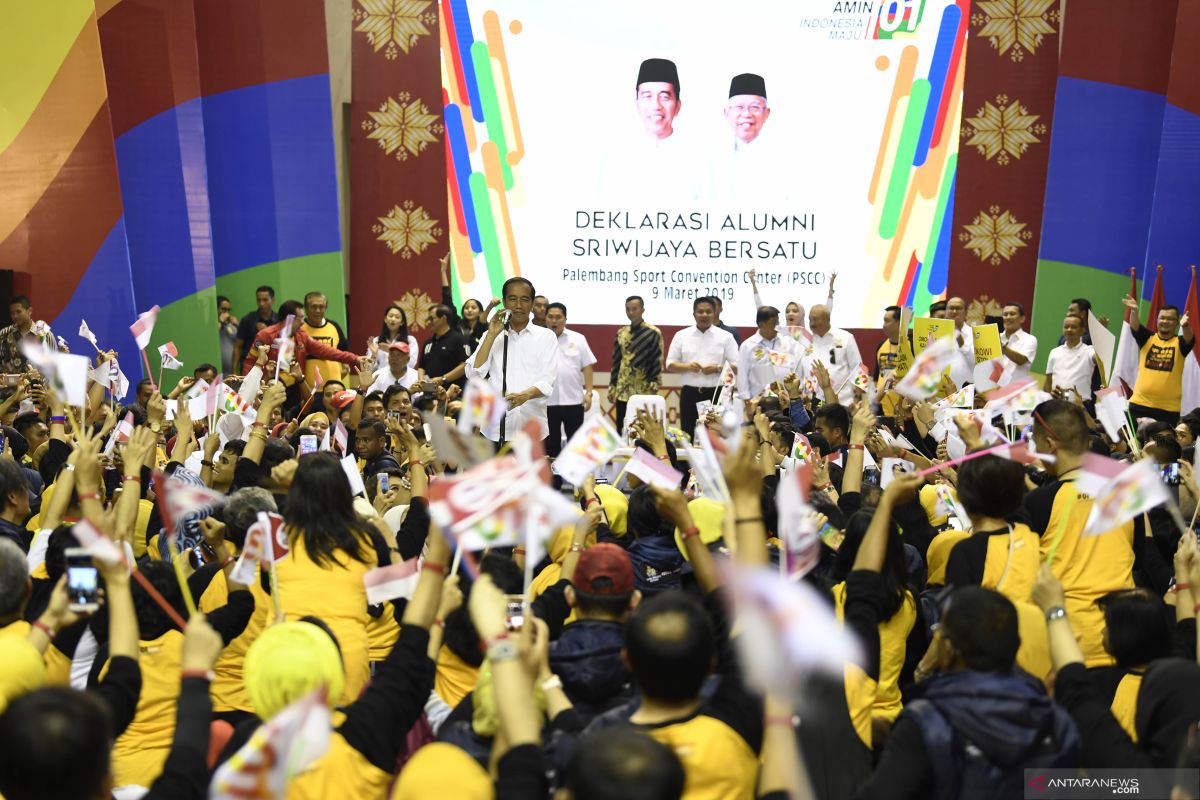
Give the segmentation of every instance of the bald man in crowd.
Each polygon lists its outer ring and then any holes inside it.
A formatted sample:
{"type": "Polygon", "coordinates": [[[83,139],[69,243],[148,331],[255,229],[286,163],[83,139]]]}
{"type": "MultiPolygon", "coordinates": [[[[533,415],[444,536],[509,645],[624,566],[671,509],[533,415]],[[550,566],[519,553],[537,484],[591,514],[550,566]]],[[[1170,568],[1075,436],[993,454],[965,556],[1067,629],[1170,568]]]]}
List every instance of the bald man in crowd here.
{"type": "Polygon", "coordinates": [[[855,339],[848,331],[831,327],[828,307],[820,303],[809,310],[809,321],[813,339],[802,348],[799,364],[805,376],[813,376],[815,363],[820,362],[829,373],[830,384],[837,394],[841,403],[848,405],[853,401],[853,390],[852,377],[862,362],[861,356],[855,339]]]}

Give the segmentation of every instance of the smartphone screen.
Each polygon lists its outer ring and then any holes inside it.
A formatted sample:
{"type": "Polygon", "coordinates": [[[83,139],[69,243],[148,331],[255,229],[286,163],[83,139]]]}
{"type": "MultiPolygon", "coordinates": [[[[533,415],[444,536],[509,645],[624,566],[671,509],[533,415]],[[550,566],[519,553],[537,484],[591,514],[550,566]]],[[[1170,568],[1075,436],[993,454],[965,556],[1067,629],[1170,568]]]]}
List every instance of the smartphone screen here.
{"type": "Polygon", "coordinates": [[[1161,478],[1163,482],[1169,485],[1178,485],[1180,481],[1179,462],[1174,462],[1164,465],[1161,469],[1161,478]]]}
{"type": "Polygon", "coordinates": [[[91,610],[98,608],[99,577],[91,555],[84,548],[68,548],[65,553],[68,595],[70,599],[69,608],[74,611],[91,610]]]}
{"type": "Polygon", "coordinates": [[[378,493],[387,493],[390,488],[389,477],[387,473],[378,473],[377,477],[378,493]]]}
{"type": "Polygon", "coordinates": [[[521,595],[506,595],[506,628],[511,631],[516,631],[522,628],[524,623],[525,607],[524,597],[521,595]]]}
{"type": "Polygon", "coordinates": [[[318,451],[319,443],[317,436],[305,434],[300,437],[299,455],[301,456],[317,452],[318,451]]]}

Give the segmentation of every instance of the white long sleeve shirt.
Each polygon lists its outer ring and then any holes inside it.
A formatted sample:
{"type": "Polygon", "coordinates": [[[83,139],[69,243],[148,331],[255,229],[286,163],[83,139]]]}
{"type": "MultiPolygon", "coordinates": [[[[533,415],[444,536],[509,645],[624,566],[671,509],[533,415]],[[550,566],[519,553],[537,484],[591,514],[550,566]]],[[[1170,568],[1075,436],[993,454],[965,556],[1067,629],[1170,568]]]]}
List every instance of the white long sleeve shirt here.
{"type": "Polygon", "coordinates": [[[855,339],[848,331],[831,327],[824,336],[818,336],[814,331],[812,341],[805,346],[801,345],[800,362],[805,376],[813,375],[813,365],[819,360],[828,371],[831,385],[837,392],[840,404],[848,405],[854,400],[852,377],[862,362],[861,356],[855,339]]]}
{"type": "MultiPolygon", "coordinates": [[[[704,366],[722,367],[725,361],[736,364],[738,360],[737,346],[733,336],[726,331],[713,325],[703,332],[693,325],[676,333],[671,342],[667,357],[667,362],[698,363],[704,366]]],[[[720,382],[720,369],[710,374],[695,372],[682,373],[681,377],[684,385],[704,388],[715,388],[720,382]]]]}
{"type": "Polygon", "coordinates": [[[743,343],[739,349],[737,382],[739,395],[745,399],[756,397],[771,383],[779,379],[789,371],[793,371],[798,357],[798,343],[790,336],[777,332],[776,338],[768,340],[763,338],[761,334],[756,332],[743,343]],[[788,355],[788,364],[786,368],[776,366],[770,359],[767,351],[774,351],[788,355]]]}
{"type": "Polygon", "coordinates": [[[1002,347],[1010,349],[1026,357],[1027,361],[1023,364],[1017,364],[1006,356],[1003,358],[1006,368],[1010,363],[1014,368],[1012,379],[1017,380],[1029,377],[1033,361],[1036,357],[1038,342],[1036,336],[1022,330],[1018,330],[1010,336],[1002,331],[1000,337],[1002,347]]]}
{"type": "MultiPolygon", "coordinates": [[[[541,396],[528,401],[515,409],[509,410],[505,417],[505,437],[510,440],[529,420],[536,420],[540,427],[542,439],[548,434],[547,399],[553,393],[557,378],[559,355],[558,338],[548,329],[530,323],[520,333],[507,329],[494,340],[487,361],[479,368],[475,367],[478,348],[467,361],[466,376],[488,380],[501,395],[525,391],[535,387],[540,390],[541,396]],[[503,359],[507,340],[507,371],[503,359]]],[[[499,441],[499,424],[481,431],[491,441],[499,441]]]]}

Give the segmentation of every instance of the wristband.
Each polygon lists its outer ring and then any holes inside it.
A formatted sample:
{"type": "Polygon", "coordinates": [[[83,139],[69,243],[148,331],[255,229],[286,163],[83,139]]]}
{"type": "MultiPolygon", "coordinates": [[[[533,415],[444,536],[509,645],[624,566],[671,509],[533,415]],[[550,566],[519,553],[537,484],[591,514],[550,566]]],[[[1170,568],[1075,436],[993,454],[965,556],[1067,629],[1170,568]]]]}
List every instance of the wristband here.
{"type": "Polygon", "coordinates": [[[554,690],[560,690],[564,687],[560,677],[556,675],[552,675],[552,676],[543,681],[541,685],[544,692],[548,692],[554,690]]]}
{"type": "Polygon", "coordinates": [[[524,555],[526,552],[526,548],[521,546],[513,547],[513,555],[524,555]]]}
{"type": "Polygon", "coordinates": [[[131,476],[127,475],[122,477],[122,482],[131,482],[131,481],[140,483],[141,479],[140,475],[135,475],[131,476]]]}
{"type": "Polygon", "coordinates": [[[698,527],[691,527],[680,531],[681,539],[686,542],[689,539],[695,536],[699,535],[700,531],[698,527]]]}
{"type": "Polygon", "coordinates": [[[863,444],[856,444],[852,443],[847,445],[848,450],[856,450],[863,451],[865,448],[863,444]]]}
{"type": "Polygon", "coordinates": [[[445,620],[441,619],[436,619],[433,621],[433,625],[444,629],[446,625],[445,620]]]}
{"type": "Polygon", "coordinates": [[[185,669],[181,671],[181,679],[198,678],[211,682],[215,679],[215,675],[211,670],[197,669],[185,669]]]}
{"type": "Polygon", "coordinates": [[[237,556],[228,556],[220,563],[220,567],[223,569],[230,564],[237,560],[237,556]]]}
{"type": "Polygon", "coordinates": [[[38,619],[32,623],[31,627],[41,630],[51,641],[55,638],[56,632],[47,624],[38,619]]]}
{"type": "Polygon", "coordinates": [[[1184,583],[1178,583],[1173,586],[1172,591],[1177,592],[1183,590],[1191,590],[1191,583],[1184,583]]]}
{"type": "Polygon", "coordinates": [[[50,425],[57,424],[66,424],[66,417],[61,415],[54,415],[49,418],[50,425]]]}
{"type": "Polygon", "coordinates": [[[251,429],[260,429],[265,430],[269,427],[267,423],[255,420],[251,425],[251,429]]]}
{"type": "Polygon", "coordinates": [[[418,460],[410,460],[407,462],[409,467],[418,466],[423,466],[425,462],[418,460]]]}
{"type": "Polygon", "coordinates": [[[445,575],[447,568],[445,565],[438,564],[427,560],[422,563],[421,569],[436,572],[440,574],[445,575]]]}
{"type": "Polygon", "coordinates": [[[201,460],[201,465],[207,467],[212,468],[215,464],[210,460],[201,460]]]}
{"type": "Polygon", "coordinates": [[[789,727],[795,727],[799,721],[795,715],[766,715],[764,721],[764,725],[783,725],[789,727]]]}
{"type": "Polygon", "coordinates": [[[585,501],[584,506],[586,508],[590,508],[593,504],[600,503],[597,497],[593,497],[585,501]]]}
{"type": "Polygon", "coordinates": [[[99,501],[101,498],[98,493],[90,492],[85,493],[80,493],[77,495],[80,502],[90,500],[94,500],[99,501]]]}

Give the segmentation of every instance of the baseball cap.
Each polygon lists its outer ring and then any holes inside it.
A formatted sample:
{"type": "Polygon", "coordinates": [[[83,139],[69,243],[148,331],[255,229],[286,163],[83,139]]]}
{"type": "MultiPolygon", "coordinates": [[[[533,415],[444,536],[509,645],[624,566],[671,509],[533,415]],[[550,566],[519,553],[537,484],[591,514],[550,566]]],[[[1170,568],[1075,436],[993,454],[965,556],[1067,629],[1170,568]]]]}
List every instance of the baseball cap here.
{"type": "Polygon", "coordinates": [[[389,344],[389,349],[394,350],[398,350],[407,353],[411,352],[409,346],[406,342],[394,341],[389,344]]]}
{"type": "Polygon", "coordinates": [[[358,393],[354,390],[343,390],[334,394],[331,399],[331,405],[337,409],[341,409],[350,405],[355,399],[358,393]]]}
{"type": "Polygon", "coordinates": [[[579,590],[589,594],[606,595],[620,595],[632,592],[634,588],[633,568],[630,558],[626,551],[617,545],[609,543],[599,543],[585,549],[580,555],[572,583],[579,590]]]}

